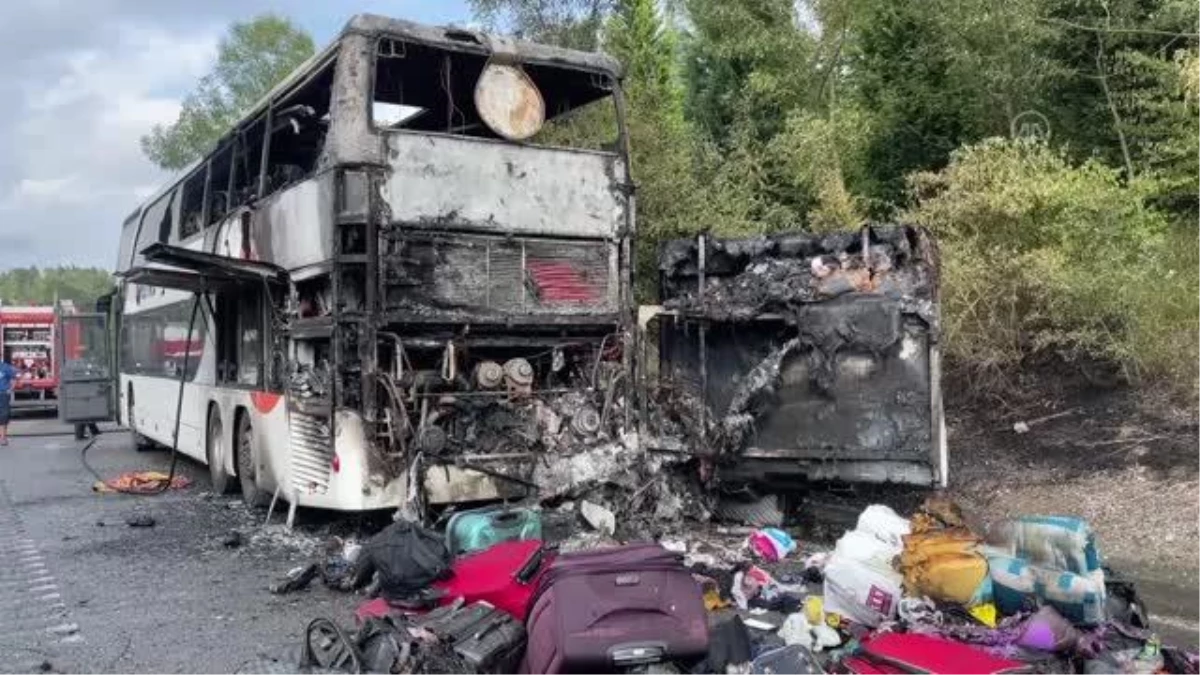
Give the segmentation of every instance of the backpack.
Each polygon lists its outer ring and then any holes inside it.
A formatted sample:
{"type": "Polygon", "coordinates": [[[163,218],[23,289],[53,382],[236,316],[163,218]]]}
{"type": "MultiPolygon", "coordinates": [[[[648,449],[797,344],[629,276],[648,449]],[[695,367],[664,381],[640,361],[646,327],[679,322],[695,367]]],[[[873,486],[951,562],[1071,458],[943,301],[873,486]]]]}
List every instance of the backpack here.
{"type": "Polygon", "coordinates": [[[399,521],[392,524],[375,535],[366,545],[363,552],[365,566],[379,573],[381,593],[388,600],[401,601],[427,589],[435,581],[446,575],[449,569],[450,556],[441,537],[413,523],[399,521]]]}

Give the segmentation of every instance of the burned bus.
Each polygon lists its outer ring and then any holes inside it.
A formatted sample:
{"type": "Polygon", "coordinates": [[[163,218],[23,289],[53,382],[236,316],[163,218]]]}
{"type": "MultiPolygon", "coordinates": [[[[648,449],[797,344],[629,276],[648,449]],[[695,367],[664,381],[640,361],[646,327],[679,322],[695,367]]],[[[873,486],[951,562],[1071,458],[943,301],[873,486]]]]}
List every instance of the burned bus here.
{"type": "Polygon", "coordinates": [[[635,224],[618,63],[605,56],[367,15],[353,17],[335,41],[277,86],[200,161],[129,216],[122,230],[118,265],[116,410],[141,442],[167,445],[208,464],[216,491],[240,491],[254,505],[278,496],[295,505],[348,511],[506,498],[536,490],[539,459],[614,441],[629,423],[630,243],[635,224]],[[611,136],[585,143],[570,127],[579,114],[612,123],[611,136]]]}
{"type": "Polygon", "coordinates": [[[808,480],[945,486],[949,475],[942,400],[938,287],[939,258],[935,242],[924,229],[898,224],[875,224],[856,231],[825,233],[789,232],[743,239],[697,238],[665,242],[659,255],[661,305],[639,309],[641,333],[658,336],[657,378],[646,384],[669,414],[646,418],[646,445],[684,449],[698,456],[713,477],[731,485],[785,486],[808,480]]]}

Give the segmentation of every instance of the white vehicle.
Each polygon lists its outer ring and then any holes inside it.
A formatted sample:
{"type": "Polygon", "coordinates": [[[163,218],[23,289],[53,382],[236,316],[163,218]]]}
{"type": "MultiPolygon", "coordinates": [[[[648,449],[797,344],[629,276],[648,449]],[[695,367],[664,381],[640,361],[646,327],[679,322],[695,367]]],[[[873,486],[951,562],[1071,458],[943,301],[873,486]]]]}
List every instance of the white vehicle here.
{"type": "Polygon", "coordinates": [[[617,63],[608,57],[365,15],[352,18],[335,42],[289,76],[202,160],[132,213],[123,225],[111,319],[115,338],[117,417],[143,441],[153,441],[208,464],[215,491],[240,490],[248,503],[261,504],[277,494],[292,505],[351,511],[506,497],[531,488],[519,475],[547,450],[611,438],[599,413],[609,384],[633,379],[607,375],[628,368],[629,350],[620,349],[633,315],[628,273],[633,214],[617,63]],[[542,145],[542,123],[586,105],[606,106],[615,136],[598,150],[542,145]]]}

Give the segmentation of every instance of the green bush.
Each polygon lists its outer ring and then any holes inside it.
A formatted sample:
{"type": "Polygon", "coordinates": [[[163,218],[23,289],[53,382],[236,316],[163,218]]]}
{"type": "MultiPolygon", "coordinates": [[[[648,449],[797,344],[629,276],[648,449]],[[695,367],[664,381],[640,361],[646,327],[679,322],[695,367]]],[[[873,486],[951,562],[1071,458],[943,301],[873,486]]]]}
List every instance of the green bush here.
{"type": "Polygon", "coordinates": [[[1082,356],[1116,364],[1130,381],[1163,380],[1194,393],[1197,373],[1198,283],[1196,229],[1173,223],[1146,203],[1157,187],[1147,182],[1122,183],[1118,171],[1095,161],[1073,166],[1062,153],[1037,143],[993,139],[957,150],[945,170],[914,174],[908,181],[914,205],[903,215],[908,221],[929,227],[939,239],[942,252],[942,303],[947,354],[952,364],[969,369],[977,384],[1003,385],[1021,362],[1034,354],[1053,351],[1070,361],[1082,356]]]}

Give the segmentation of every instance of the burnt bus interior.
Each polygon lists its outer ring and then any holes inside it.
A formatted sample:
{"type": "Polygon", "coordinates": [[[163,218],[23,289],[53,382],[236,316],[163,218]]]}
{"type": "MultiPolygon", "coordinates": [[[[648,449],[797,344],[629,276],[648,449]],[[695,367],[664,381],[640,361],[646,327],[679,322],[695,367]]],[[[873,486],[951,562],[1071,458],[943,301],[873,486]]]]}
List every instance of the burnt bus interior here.
{"type": "MultiPolygon", "coordinates": [[[[324,437],[334,422],[332,411],[346,408],[360,412],[375,471],[390,479],[406,466],[455,465],[499,479],[504,493],[526,489],[536,456],[610,438],[625,421],[621,373],[627,368],[623,328],[628,320],[625,255],[619,240],[566,237],[550,232],[517,236],[492,223],[469,222],[451,214],[406,221],[394,219],[381,195],[390,172],[387,167],[344,168],[334,208],[333,259],[329,271],[296,281],[285,319],[291,348],[286,357],[286,384],[293,402],[293,435],[324,437]]],[[[383,35],[376,39],[369,111],[373,128],[384,138],[393,133],[445,135],[495,143],[500,137],[482,121],[475,107],[475,85],[491,58],[480,39],[470,32],[446,31],[466,52],[383,35]]],[[[525,63],[520,67],[542,97],[549,129],[589,104],[614,106],[614,78],[585,70],[525,63]]]]}

